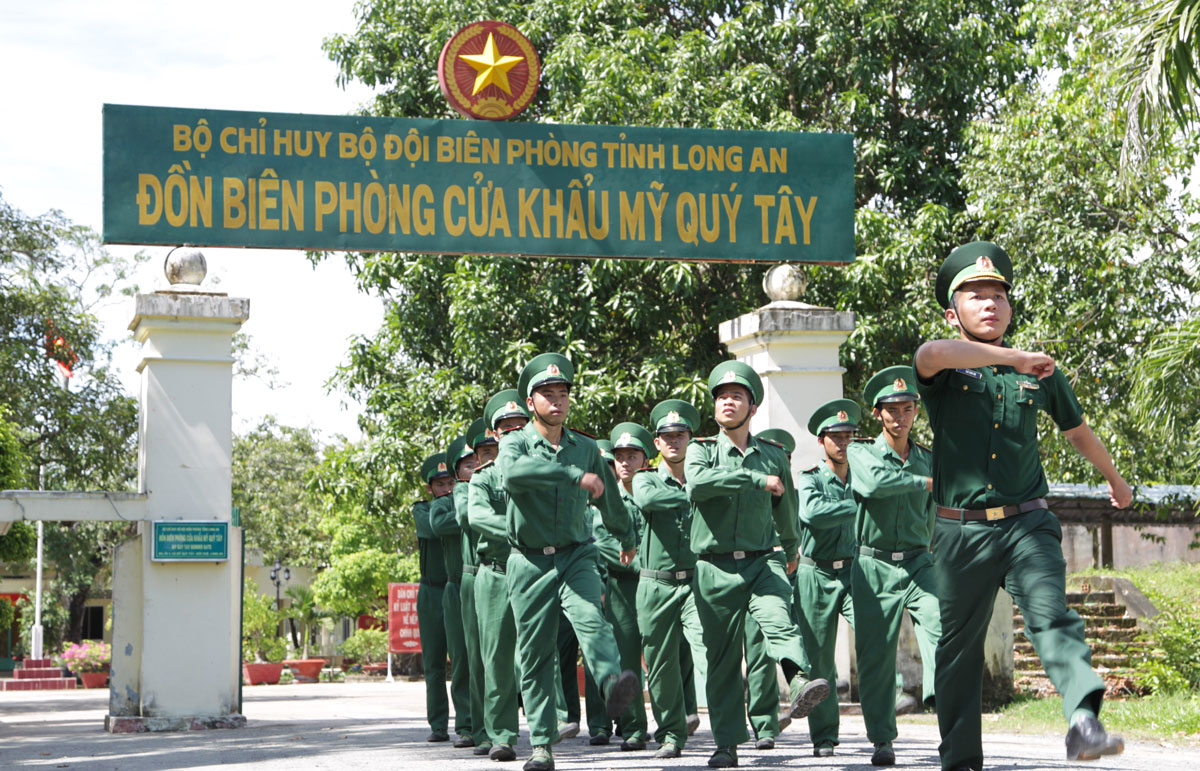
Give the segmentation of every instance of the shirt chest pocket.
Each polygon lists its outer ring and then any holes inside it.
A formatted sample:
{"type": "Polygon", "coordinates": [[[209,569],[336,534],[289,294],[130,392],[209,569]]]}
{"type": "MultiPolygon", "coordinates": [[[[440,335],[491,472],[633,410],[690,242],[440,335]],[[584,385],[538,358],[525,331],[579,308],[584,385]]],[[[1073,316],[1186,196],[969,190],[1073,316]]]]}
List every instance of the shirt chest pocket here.
{"type": "Polygon", "coordinates": [[[1022,431],[1032,434],[1036,432],[1038,412],[1044,408],[1046,399],[1044,391],[1036,380],[1019,380],[1012,384],[1009,396],[1016,405],[1022,431]]]}
{"type": "Polygon", "coordinates": [[[956,371],[954,375],[954,385],[953,390],[960,393],[969,394],[977,394],[986,391],[986,386],[981,375],[979,376],[968,375],[960,371],[956,371]]]}

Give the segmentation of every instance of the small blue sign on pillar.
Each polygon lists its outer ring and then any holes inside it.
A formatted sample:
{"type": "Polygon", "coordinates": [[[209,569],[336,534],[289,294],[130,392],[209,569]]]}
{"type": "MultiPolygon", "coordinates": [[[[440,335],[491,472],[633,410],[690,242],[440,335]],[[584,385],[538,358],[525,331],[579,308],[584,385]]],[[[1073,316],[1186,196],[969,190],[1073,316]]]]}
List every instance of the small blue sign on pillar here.
{"type": "Polygon", "coordinates": [[[229,542],[229,523],[221,521],[153,521],[152,561],[164,562],[191,561],[219,562],[228,560],[229,542]]]}

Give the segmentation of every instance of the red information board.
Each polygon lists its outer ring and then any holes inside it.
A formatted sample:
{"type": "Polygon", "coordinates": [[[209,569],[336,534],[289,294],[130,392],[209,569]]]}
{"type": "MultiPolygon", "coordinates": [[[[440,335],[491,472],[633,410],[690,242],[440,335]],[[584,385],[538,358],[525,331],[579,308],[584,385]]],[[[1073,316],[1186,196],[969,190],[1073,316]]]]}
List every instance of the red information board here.
{"type": "Polygon", "coordinates": [[[418,583],[388,583],[388,615],[389,649],[391,653],[414,653],[421,652],[417,610],[418,583]]]}

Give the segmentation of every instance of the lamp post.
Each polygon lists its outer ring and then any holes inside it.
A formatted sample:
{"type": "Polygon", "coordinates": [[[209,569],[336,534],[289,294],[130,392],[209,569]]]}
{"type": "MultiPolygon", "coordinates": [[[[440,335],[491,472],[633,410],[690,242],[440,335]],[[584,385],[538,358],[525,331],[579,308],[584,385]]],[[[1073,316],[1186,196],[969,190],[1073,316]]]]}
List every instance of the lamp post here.
{"type": "MultiPolygon", "coordinates": [[[[280,560],[276,560],[269,576],[276,589],[276,607],[277,613],[281,608],[281,585],[290,580],[290,568],[281,566],[280,560]]],[[[283,627],[281,623],[277,625],[277,637],[282,636],[281,628],[283,627]]]]}

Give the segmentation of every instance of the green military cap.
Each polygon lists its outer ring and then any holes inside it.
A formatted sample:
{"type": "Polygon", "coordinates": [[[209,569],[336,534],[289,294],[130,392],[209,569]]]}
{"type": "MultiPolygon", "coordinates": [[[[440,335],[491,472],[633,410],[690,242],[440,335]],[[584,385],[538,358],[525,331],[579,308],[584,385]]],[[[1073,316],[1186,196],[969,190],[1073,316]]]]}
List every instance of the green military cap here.
{"type": "Polygon", "coordinates": [[[446,458],[452,472],[456,470],[458,462],[472,454],[473,450],[468,446],[466,435],[460,435],[451,442],[446,452],[446,458]]]}
{"type": "Polygon", "coordinates": [[[473,449],[479,445],[485,443],[497,441],[493,431],[487,425],[483,417],[474,420],[469,426],[465,435],[469,447],[473,449]]]}
{"type": "Polygon", "coordinates": [[[916,377],[914,369],[910,366],[898,365],[883,369],[871,377],[865,387],[863,394],[867,404],[873,407],[885,402],[916,400],[920,398],[916,388],[916,377]]]}
{"type": "Polygon", "coordinates": [[[699,429],[700,421],[699,411],[689,402],[677,399],[670,399],[659,402],[652,410],[650,420],[656,434],[660,433],[685,430],[694,433],[699,429]]]}
{"type": "Polygon", "coordinates": [[[770,428],[758,433],[756,437],[774,442],[782,446],[786,453],[790,455],[794,452],[796,444],[795,439],[792,434],[784,429],[776,428],[770,428]]]}
{"type": "Polygon", "coordinates": [[[819,437],[826,432],[852,432],[858,430],[858,423],[861,418],[861,408],[856,402],[846,399],[835,399],[820,406],[811,416],[807,426],[809,433],[819,437]]]}
{"type": "Polygon", "coordinates": [[[449,476],[451,472],[447,464],[445,453],[435,453],[424,460],[421,466],[420,475],[423,481],[428,484],[434,479],[444,476],[449,476]]]}
{"type": "Polygon", "coordinates": [[[754,404],[761,404],[763,395],[763,386],[759,375],[748,365],[743,362],[735,360],[730,360],[719,363],[711,372],[708,382],[709,391],[714,394],[718,386],[730,383],[736,383],[744,386],[750,391],[754,404]]]}
{"type": "Polygon", "coordinates": [[[610,433],[610,444],[613,450],[624,448],[632,448],[642,450],[647,460],[654,458],[658,453],[654,446],[652,434],[639,424],[628,422],[623,422],[614,427],[610,433]]]}
{"type": "Polygon", "coordinates": [[[519,377],[518,390],[521,400],[527,399],[536,388],[546,385],[557,383],[564,383],[569,386],[573,383],[574,367],[566,357],[557,353],[544,353],[536,356],[528,362],[522,370],[519,377]]]}
{"type": "Polygon", "coordinates": [[[951,252],[938,271],[935,288],[937,301],[944,309],[950,307],[950,297],[961,285],[969,281],[982,280],[998,281],[1010,289],[1012,284],[1013,268],[1011,259],[1005,250],[993,243],[984,241],[976,241],[958,247],[951,252]]]}
{"type": "Polygon", "coordinates": [[[609,440],[601,439],[597,439],[596,443],[604,460],[608,462],[615,462],[615,458],[612,453],[613,446],[609,440]]]}
{"type": "Polygon", "coordinates": [[[495,429],[496,425],[502,420],[513,417],[530,417],[528,412],[516,389],[505,389],[492,396],[486,404],[484,412],[484,418],[487,428],[495,429]]]}

